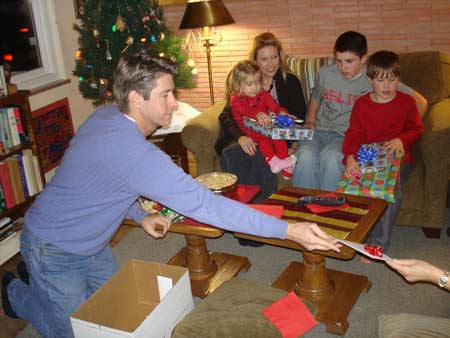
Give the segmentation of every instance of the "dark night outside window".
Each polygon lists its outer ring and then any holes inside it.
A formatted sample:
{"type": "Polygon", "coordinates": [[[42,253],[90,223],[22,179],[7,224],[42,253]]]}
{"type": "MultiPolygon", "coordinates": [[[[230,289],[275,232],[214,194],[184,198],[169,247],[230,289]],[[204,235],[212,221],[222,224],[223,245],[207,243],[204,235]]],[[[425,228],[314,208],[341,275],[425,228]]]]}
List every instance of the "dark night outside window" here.
{"type": "Polygon", "coordinates": [[[1,34],[0,47],[0,64],[7,62],[11,65],[13,74],[21,73],[42,67],[42,64],[39,52],[38,40],[35,31],[30,0],[0,0],[0,30],[1,34]]]}

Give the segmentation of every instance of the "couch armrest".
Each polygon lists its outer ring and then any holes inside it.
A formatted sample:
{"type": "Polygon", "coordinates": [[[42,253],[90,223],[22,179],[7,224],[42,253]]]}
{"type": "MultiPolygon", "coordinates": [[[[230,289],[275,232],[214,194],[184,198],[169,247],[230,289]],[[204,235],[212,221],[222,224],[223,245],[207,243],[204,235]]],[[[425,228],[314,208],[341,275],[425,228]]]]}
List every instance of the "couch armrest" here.
{"type": "Polygon", "coordinates": [[[219,136],[221,127],[218,118],[219,114],[222,112],[225,105],[225,100],[221,100],[188,122],[181,132],[181,138],[184,146],[195,154],[197,163],[197,175],[220,170],[218,162],[218,157],[214,148],[214,144],[219,136]]]}

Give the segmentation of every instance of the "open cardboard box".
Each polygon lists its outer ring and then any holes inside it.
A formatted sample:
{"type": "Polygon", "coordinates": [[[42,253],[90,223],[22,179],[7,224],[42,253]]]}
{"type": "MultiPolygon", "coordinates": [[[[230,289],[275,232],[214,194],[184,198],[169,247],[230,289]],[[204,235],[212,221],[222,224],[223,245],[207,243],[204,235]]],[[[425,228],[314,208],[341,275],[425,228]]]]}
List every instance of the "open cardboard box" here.
{"type": "Polygon", "coordinates": [[[122,337],[145,338],[156,338],[169,337],[175,325],[194,308],[188,271],[186,268],[138,260],[131,260],[72,314],[71,321],[75,338],[115,338],[122,337]]]}

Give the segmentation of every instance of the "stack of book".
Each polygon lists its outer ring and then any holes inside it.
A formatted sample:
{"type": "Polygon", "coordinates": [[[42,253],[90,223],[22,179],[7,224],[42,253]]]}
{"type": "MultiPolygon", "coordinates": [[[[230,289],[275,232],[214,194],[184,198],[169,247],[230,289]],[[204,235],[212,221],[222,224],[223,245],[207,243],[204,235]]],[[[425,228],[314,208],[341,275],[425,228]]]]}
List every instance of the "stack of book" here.
{"type": "Polygon", "coordinates": [[[11,106],[9,107],[4,107],[0,108],[0,152],[5,152],[9,149],[19,145],[27,143],[29,139],[25,130],[22,121],[20,109],[19,107],[11,106]]]}
{"type": "Polygon", "coordinates": [[[19,250],[19,241],[21,226],[23,223],[23,218],[19,218],[13,222],[10,217],[5,217],[0,219],[0,265],[16,254],[19,250]]]}
{"type": "Polygon", "coordinates": [[[8,157],[2,161],[0,161],[0,211],[11,208],[23,202],[28,198],[33,196],[40,192],[43,188],[43,183],[37,156],[32,153],[31,149],[24,149],[21,154],[15,154],[8,157]]]}

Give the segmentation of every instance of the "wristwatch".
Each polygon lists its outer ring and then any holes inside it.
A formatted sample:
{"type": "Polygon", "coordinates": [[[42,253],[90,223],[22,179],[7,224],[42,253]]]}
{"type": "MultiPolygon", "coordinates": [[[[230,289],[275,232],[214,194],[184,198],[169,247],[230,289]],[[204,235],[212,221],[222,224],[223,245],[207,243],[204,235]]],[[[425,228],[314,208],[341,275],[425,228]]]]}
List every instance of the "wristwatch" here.
{"type": "Polygon", "coordinates": [[[449,277],[449,273],[447,270],[440,278],[438,284],[441,287],[446,287],[447,283],[448,285],[449,277]]]}

